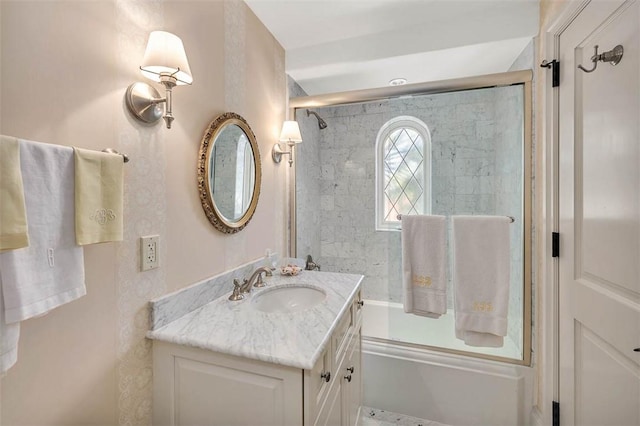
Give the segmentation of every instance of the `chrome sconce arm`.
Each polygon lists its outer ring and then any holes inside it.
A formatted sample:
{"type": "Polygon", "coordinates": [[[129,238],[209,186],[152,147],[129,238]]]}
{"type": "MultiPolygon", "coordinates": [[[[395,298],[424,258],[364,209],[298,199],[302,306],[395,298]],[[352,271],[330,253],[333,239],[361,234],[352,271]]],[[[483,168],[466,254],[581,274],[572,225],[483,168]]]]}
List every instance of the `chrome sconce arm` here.
{"type": "Polygon", "coordinates": [[[285,142],[289,147],[289,151],[285,151],[280,147],[280,143],[274,144],[272,151],[272,158],[275,163],[280,163],[282,159],[282,155],[289,155],[289,166],[291,167],[294,161],[293,156],[295,142],[285,142]]]}
{"type": "Polygon", "coordinates": [[[125,102],[130,113],[140,120],[147,123],[153,123],[162,118],[165,120],[166,126],[169,130],[174,119],[172,112],[172,90],[177,84],[177,79],[170,74],[160,74],[160,82],[165,88],[165,97],[161,98],[158,91],[147,83],[137,82],[128,87],[125,97],[125,102]],[[161,105],[165,102],[164,115],[161,105]]]}
{"type": "Polygon", "coordinates": [[[141,82],[136,82],[128,87],[125,96],[125,101],[127,108],[132,115],[139,120],[146,123],[154,123],[161,118],[165,118],[167,128],[171,128],[171,123],[174,119],[171,113],[171,104],[170,100],[171,89],[167,87],[167,97],[162,98],[157,90],[148,84],[141,82]],[[163,109],[160,104],[166,103],[167,107],[167,112],[163,115],[163,109]]]}

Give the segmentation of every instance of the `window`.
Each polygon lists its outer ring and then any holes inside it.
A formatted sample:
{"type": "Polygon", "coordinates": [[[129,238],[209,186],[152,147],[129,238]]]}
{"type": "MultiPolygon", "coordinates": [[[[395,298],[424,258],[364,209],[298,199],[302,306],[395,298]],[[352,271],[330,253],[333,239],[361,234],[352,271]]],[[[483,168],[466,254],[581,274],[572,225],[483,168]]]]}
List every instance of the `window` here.
{"type": "Polygon", "coordinates": [[[376,142],[376,230],[398,230],[401,226],[397,215],[416,214],[429,214],[431,210],[431,140],[428,128],[422,121],[414,117],[406,116],[401,116],[393,119],[384,124],[380,130],[376,142]]]}

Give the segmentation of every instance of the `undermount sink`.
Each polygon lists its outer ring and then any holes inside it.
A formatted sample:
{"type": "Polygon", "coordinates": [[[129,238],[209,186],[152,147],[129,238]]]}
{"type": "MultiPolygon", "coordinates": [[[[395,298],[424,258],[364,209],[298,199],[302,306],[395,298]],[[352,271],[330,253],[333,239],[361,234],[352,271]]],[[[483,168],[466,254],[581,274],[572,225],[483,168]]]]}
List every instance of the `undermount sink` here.
{"type": "Polygon", "coordinates": [[[266,313],[285,313],[298,311],[312,307],[326,299],[326,293],[321,289],[304,285],[295,285],[290,285],[271,288],[267,288],[255,296],[252,302],[253,308],[266,313]]]}

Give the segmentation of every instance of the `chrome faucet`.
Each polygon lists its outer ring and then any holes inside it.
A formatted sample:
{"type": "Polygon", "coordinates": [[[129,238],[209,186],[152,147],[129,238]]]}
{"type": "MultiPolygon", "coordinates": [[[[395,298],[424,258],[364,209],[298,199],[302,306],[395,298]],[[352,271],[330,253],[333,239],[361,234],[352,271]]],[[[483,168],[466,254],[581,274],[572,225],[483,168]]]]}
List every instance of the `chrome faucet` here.
{"type": "Polygon", "coordinates": [[[313,260],[311,255],[308,255],[306,259],[305,270],[311,271],[316,270],[320,271],[320,265],[319,265],[315,262],[313,260]]]}
{"type": "Polygon", "coordinates": [[[255,287],[263,287],[266,285],[261,277],[263,273],[267,276],[272,276],[272,268],[264,266],[255,270],[252,274],[249,279],[243,279],[242,284],[238,278],[233,280],[234,288],[232,294],[228,299],[232,301],[238,301],[244,299],[243,293],[244,294],[250,293],[252,284],[255,287]]]}
{"type": "Polygon", "coordinates": [[[245,294],[250,292],[252,283],[254,287],[264,287],[266,284],[263,282],[262,275],[263,272],[267,276],[272,276],[272,270],[268,267],[264,266],[255,270],[252,274],[248,280],[245,280],[240,288],[240,292],[245,294]]]}

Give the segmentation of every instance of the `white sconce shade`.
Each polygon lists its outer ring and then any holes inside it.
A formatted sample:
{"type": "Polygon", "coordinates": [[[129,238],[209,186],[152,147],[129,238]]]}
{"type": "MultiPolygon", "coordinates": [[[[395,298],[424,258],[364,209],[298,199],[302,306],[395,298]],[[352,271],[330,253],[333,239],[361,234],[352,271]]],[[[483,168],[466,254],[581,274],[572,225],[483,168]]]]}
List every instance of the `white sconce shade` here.
{"type": "Polygon", "coordinates": [[[163,31],[154,31],[150,33],[141,69],[142,74],[146,77],[157,82],[161,82],[161,74],[169,74],[176,78],[176,85],[192,84],[193,79],[183,44],[180,38],[174,34],[163,31]]]}
{"type": "Polygon", "coordinates": [[[302,138],[301,133],[297,121],[284,121],[282,128],[281,134],[279,140],[282,142],[287,142],[302,143],[302,138]]]}
{"type": "Polygon", "coordinates": [[[290,156],[288,161],[290,168],[293,164],[293,153],[295,144],[303,142],[299,126],[296,121],[284,121],[279,141],[287,143],[289,147],[289,151],[283,151],[279,143],[275,143],[272,152],[272,158],[275,163],[281,163],[282,155],[286,155],[290,156]]]}

